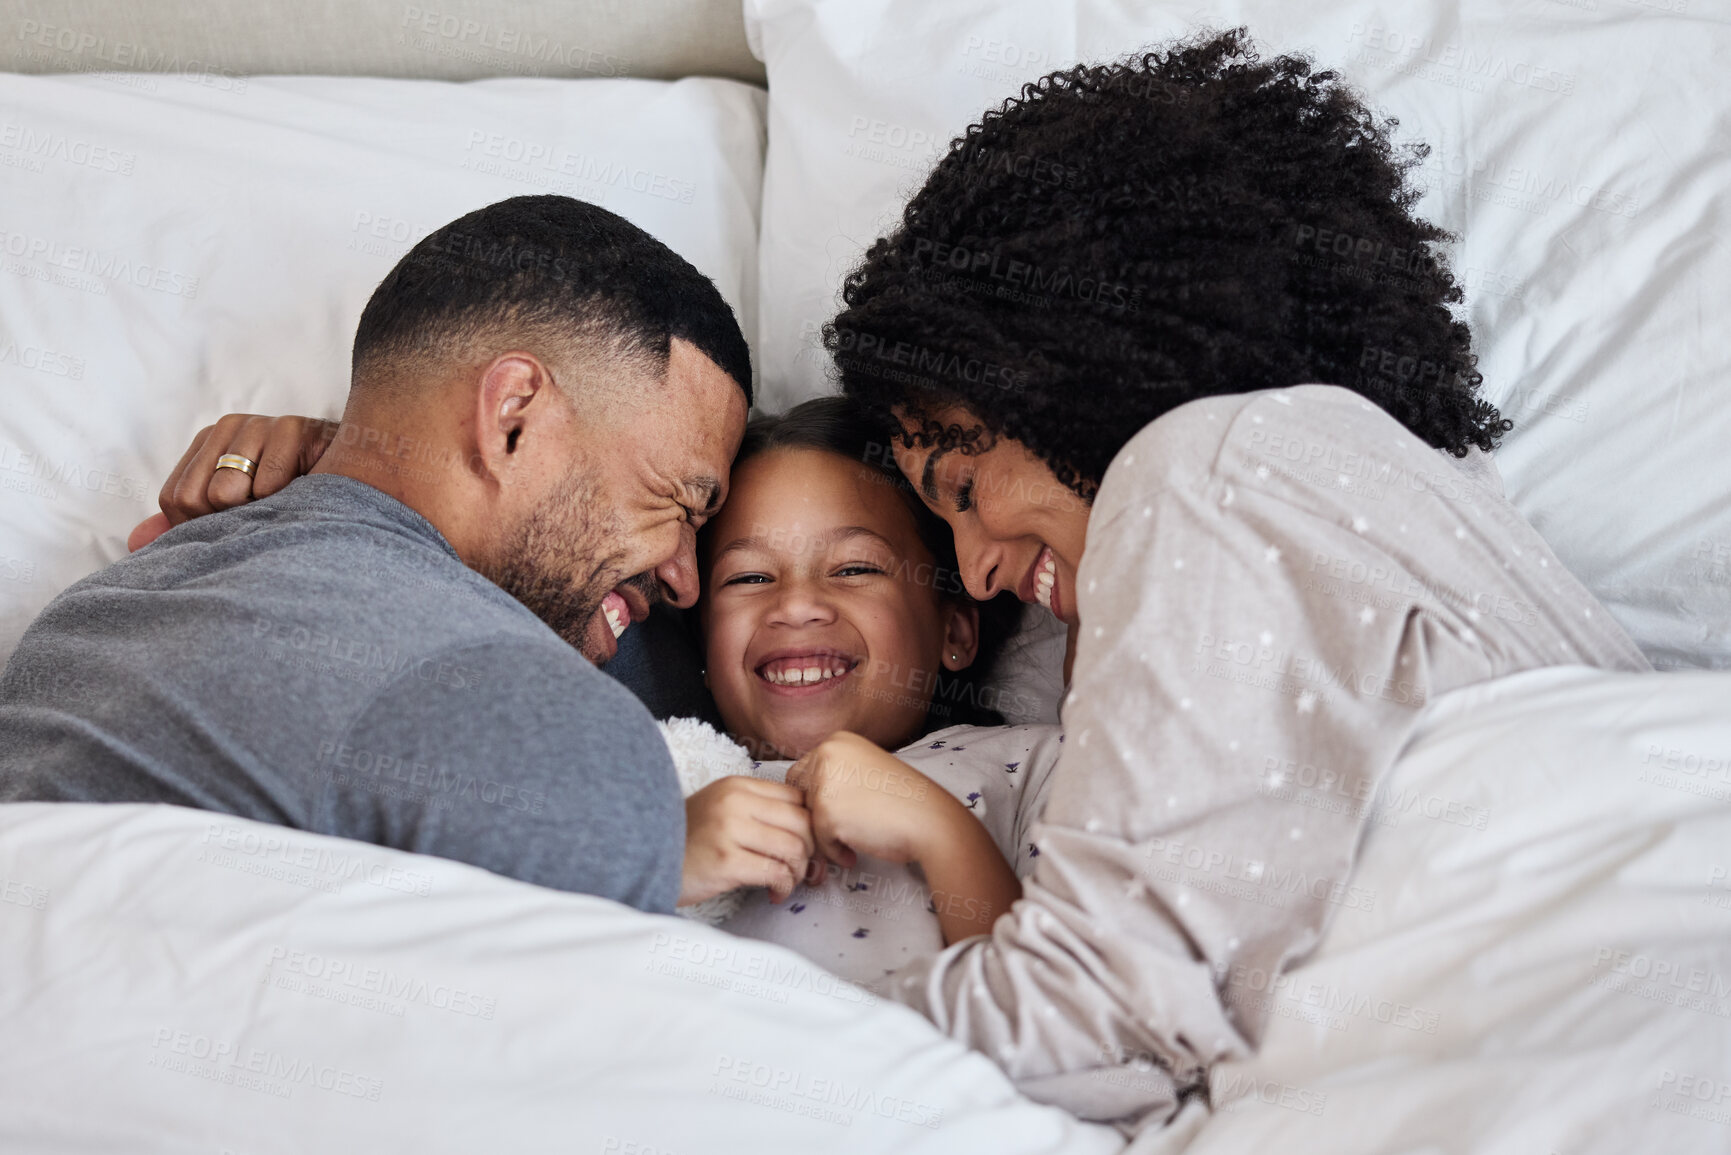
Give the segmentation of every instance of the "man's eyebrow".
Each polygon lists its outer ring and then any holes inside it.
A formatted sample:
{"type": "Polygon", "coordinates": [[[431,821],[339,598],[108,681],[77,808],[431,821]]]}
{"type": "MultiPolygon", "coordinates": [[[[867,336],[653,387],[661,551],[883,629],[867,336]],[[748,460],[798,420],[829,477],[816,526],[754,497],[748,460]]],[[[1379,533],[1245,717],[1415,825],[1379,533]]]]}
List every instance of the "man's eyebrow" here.
{"type": "Polygon", "coordinates": [[[719,508],[720,503],[721,485],[718,479],[712,475],[701,475],[685,478],[685,485],[690,489],[704,494],[705,503],[699,511],[705,515],[712,514],[719,508]]]}

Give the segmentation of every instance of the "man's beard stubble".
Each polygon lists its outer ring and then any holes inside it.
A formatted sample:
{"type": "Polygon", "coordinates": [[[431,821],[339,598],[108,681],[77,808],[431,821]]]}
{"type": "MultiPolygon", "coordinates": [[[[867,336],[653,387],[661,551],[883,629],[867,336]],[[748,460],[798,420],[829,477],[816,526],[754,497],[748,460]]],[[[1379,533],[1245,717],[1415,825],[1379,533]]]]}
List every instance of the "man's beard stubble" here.
{"type": "Polygon", "coordinates": [[[599,663],[606,655],[590,652],[589,630],[608,592],[621,583],[637,586],[652,604],[659,598],[658,584],[650,573],[627,578],[620,563],[623,555],[615,548],[625,535],[618,516],[603,516],[600,486],[575,465],[554,489],[521,524],[496,560],[480,572],[533,612],[589,660],[599,663]]]}

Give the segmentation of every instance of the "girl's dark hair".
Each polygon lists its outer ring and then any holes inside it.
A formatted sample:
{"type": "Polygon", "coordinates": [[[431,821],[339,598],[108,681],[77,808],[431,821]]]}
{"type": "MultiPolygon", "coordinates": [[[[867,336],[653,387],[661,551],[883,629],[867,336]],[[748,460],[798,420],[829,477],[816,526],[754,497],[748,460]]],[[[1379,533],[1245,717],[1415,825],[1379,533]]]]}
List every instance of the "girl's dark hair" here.
{"type": "Polygon", "coordinates": [[[1379,121],[1338,76],[1296,56],[1257,57],[1243,28],[1186,41],[1115,64],[1079,65],[1032,82],[957,137],[889,235],[874,242],[843,285],[844,308],[823,331],[842,386],[880,426],[902,436],[899,408],[919,431],[904,443],[968,449],[1003,434],[1023,443],[1079,495],[1090,500],[1113,456],[1146,423],[1196,398],[1309,383],[1344,385],[1375,402],[1429,444],[1463,457],[1471,445],[1489,451],[1511,424],[1481,397],[1469,328],[1450,311],[1463,295],[1437,246],[1454,237],[1412,213],[1420,194],[1405,179],[1428,149],[1391,145],[1392,119],[1379,121]],[[971,412],[983,428],[939,424],[932,415],[952,404],[971,412]]]}
{"type": "MultiPolygon", "coordinates": [[[[975,603],[964,590],[958,570],[953,538],[947,525],[927,509],[896,466],[890,447],[857,404],[839,395],[808,400],[782,414],[757,416],[748,423],[734,467],[764,452],[779,449],[812,449],[861,463],[899,495],[913,518],[919,537],[933,559],[932,585],[940,598],[951,603],[977,605],[980,619],[978,651],[974,663],[959,671],[938,670],[925,732],[959,724],[1002,725],[1005,718],[991,704],[991,694],[983,684],[1020,617],[1020,603],[1007,593],[987,603],[975,603]]],[[[711,544],[707,528],[700,533],[699,552],[706,566],[711,544]]],[[[696,629],[696,615],[687,618],[696,629]]]]}

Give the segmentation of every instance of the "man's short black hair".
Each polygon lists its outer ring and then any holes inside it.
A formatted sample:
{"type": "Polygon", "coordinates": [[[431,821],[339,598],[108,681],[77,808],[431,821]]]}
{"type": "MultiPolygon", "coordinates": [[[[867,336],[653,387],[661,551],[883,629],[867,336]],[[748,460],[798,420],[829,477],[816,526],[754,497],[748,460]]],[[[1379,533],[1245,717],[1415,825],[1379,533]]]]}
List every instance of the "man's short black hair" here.
{"type": "Polygon", "coordinates": [[[513,339],[539,338],[561,349],[592,341],[623,358],[642,358],[664,371],[673,337],[687,340],[740,385],[750,406],[752,385],[748,346],[732,311],[711,280],[656,238],[618,215],[592,204],[561,195],[512,197],[468,214],[424,237],[378,285],[361,315],[355,337],[352,361],[353,382],[360,387],[401,365],[459,355],[491,332],[503,330],[513,339]]]}

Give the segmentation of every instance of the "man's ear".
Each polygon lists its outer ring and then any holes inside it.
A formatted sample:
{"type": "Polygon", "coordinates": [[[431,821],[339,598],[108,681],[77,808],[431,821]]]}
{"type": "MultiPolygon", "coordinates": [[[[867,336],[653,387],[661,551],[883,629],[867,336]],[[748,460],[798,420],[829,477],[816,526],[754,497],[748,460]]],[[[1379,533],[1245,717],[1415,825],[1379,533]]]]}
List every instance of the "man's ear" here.
{"type": "Polygon", "coordinates": [[[544,363],[532,354],[513,352],[501,355],[480,369],[475,398],[476,473],[485,478],[502,480],[512,474],[515,456],[523,446],[532,415],[539,413],[557,387],[544,363]]]}
{"type": "Polygon", "coordinates": [[[979,644],[979,612],[976,604],[946,605],[947,613],[943,649],[939,659],[946,669],[956,671],[970,666],[977,656],[979,644]]]}

